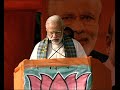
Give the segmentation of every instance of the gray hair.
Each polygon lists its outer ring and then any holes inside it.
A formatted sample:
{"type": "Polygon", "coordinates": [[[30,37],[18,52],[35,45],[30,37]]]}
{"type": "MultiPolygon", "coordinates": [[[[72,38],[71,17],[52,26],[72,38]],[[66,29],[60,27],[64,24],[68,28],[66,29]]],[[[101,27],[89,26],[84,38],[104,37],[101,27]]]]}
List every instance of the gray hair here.
{"type": "Polygon", "coordinates": [[[59,24],[63,27],[64,27],[64,23],[62,19],[59,15],[52,15],[54,16],[50,16],[46,21],[45,27],[46,26],[50,23],[55,23],[59,24]]]}

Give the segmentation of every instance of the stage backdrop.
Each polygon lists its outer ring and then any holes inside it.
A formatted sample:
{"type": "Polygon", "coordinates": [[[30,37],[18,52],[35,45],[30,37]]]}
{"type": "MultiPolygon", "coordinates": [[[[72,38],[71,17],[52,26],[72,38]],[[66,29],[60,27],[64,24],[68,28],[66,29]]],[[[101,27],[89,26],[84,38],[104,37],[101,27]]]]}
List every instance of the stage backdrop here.
{"type": "MultiPolygon", "coordinates": [[[[4,5],[5,10],[4,15],[4,86],[6,90],[11,89],[13,89],[13,73],[14,69],[18,64],[20,62],[24,59],[27,58],[29,58],[33,48],[34,48],[34,40],[35,24],[35,20],[36,12],[40,12],[41,14],[41,20],[40,18],[41,25],[40,25],[42,34],[41,32],[39,34],[42,40],[46,36],[45,29],[45,22],[48,16],[47,12],[48,6],[48,0],[5,0],[4,5]]],[[[96,45],[95,44],[95,49],[101,52],[106,54],[106,45],[105,41],[106,31],[107,31],[110,18],[112,15],[114,11],[115,7],[115,0],[102,0],[102,10],[100,22],[100,26],[99,33],[96,45]]],[[[66,7],[61,7],[64,8],[66,7]]]]}

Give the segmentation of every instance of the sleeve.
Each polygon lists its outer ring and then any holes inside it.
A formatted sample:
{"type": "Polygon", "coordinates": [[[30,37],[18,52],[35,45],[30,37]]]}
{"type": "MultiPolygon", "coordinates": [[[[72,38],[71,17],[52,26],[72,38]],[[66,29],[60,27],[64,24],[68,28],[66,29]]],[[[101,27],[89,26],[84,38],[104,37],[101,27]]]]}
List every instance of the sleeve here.
{"type": "Polygon", "coordinates": [[[77,57],[87,57],[87,55],[84,50],[82,46],[77,40],[73,39],[72,39],[76,49],[77,57]]]}
{"type": "Polygon", "coordinates": [[[35,59],[37,59],[37,50],[40,43],[40,42],[36,44],[34,48],[30,57],[30,60],[35,59]]]}

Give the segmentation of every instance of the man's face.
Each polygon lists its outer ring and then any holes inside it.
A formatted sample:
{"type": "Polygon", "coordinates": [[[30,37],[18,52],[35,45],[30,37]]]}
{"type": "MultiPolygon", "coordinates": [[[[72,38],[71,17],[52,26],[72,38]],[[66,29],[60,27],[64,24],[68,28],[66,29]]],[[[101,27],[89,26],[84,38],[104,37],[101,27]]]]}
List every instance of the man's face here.
{"type": "Polygon", "coordinates": [[[64,21],[65,25],[66,26],[67,26],[73,29],[74,31],[74,38],[80,42],[85,50],[85,52],[86,52],[88,56],[93,49],[94,48],[97,37],[98,31],[98,27],[99,27],[98,23],[100,14],[98,10],[99,10],[97,4],[93,1],[97,1],[95,0],[50,0],[48,6],[48,14],[51,15],[57,14],[61,16],[64,21]]]}
{"type": "Polygon", "coordinates": [[[59,44],[61,42],[62,38],[62,33],[63,33],[61,25],[60,25],[56,23],[51,23],[47,25],[46,26],[47,36],[49,39],[49,41],[50,39],[52,43],[55,44],[59,44]]]}

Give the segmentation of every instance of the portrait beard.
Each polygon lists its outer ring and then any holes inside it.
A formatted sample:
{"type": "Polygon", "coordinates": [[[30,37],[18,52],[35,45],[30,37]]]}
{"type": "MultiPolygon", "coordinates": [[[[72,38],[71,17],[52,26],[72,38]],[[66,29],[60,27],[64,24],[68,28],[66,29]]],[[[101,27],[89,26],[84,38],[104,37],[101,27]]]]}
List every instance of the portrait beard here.
{"type": "Polygon", "coordinates": [[[63,38],[63,32],[60,38],[53,39],[48,36],[47,36],[49,40],[50,40],[52,44],[56,45],[60,44],[63,38]]]}

